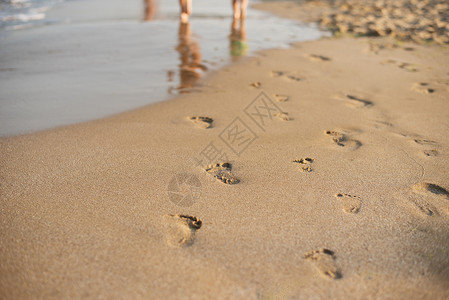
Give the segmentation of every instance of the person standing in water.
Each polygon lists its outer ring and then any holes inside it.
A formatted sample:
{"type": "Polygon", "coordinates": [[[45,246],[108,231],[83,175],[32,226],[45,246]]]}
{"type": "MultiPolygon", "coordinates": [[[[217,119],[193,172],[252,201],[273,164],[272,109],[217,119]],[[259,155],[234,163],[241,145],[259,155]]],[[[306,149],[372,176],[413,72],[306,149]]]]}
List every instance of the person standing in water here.
{"type": "Polygon", "coordinates": [[[190,15],[191,13],[192,4],[192,0],[180,0],[181,11],[180,18],[182,23],[187,23],[190,15]]]}
{"type": "Polygon", "coordinates": [[[144,10],[144,21],[151,21],[154,17],[155,13],[155,9],[154,0],[144,0],[145,7],[144,10]]]}
{"type": "Polygon", "coordinates": [[[233,8],[233,15],[234,19],[242,19],[246,18],[246,13],[248,2],[248,0],[232,0],[233,8]]]}
{"type": "MultiPolygon", "coordinates": [[[[233,12],[234,10],[233,15],[234,19],[246,18],[246,13],[248,2],[248,0],[232,0],[233,12]]],[[[180,0],[181,11],[180,18],[182,23],[187,23],[190,15],[192,11],[192,0],[180,0]]]]}

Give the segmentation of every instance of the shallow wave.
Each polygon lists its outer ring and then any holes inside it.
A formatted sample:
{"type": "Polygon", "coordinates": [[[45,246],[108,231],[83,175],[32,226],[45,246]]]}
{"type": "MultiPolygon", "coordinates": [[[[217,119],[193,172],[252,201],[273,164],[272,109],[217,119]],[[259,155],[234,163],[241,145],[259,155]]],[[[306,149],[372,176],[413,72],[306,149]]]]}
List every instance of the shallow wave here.
{"type": "Polygon", "coordinates": [[[24,22],[37,20],[41,20],[45,18],[45,14],[44,13],[40,13],[32,14],[34,13],[31,13],[27,14],[20,14],[5,16],[1,18],[1,21],[7,22],[16,21],[24,22]]]}

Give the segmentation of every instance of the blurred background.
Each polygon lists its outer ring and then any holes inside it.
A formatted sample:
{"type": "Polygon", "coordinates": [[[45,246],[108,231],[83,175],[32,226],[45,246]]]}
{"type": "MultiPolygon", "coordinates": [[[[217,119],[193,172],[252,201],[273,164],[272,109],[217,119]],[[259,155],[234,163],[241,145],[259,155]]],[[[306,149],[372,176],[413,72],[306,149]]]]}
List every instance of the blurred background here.
{"type": "Polygon", "coordinates": [[[247,20],[243,21],[233,21],[231,0],[193,0],[193,15],[188,24],[179,23],[179,4],[177,0],[0,0],[0,136],[8,136],[101,118],[167,99],[181,93],[200,93],[199,80],[214,70],[264,49],[275,48],[287,48],[293,42],[317,39],[326,34],[315,25],[295,22],[278,18],[270,14],[249,8],[247,20]]]}

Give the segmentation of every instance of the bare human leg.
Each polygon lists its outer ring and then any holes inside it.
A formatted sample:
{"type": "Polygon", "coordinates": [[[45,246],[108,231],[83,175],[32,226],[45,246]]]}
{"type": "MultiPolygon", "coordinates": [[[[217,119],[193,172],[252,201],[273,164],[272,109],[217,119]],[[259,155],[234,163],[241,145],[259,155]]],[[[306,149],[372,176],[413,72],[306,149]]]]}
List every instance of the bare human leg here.
{"type": "Polygon", "coordinates": [[[192,9],[191,0],[180,0],[181,11],[180,18],[182,23],[187,23],[192,9]]]}
{"type": "Polygon", "coordinates": [[[232,0],[233,10],[234,14],[233,12],[233,18],[235,19],[239,19],[240,17],[239,1],[237,0],[232,0]]]}
{"type": "Polygon", "coordinates": [[[241,5],[240,10],[241,8],[241,13],[240,17],[243,19],[245,19],[247,14],[247,10],[248,0],[239,0],[241,1],[241,5]]]}
{"type": "Polygon", "coordinates": [[[152,0],[144,0],[145,6],[145,14],[144,19],[145,21],[149,21],[153,19],[155,12],[155,8],[154,1],[152,0]]]}

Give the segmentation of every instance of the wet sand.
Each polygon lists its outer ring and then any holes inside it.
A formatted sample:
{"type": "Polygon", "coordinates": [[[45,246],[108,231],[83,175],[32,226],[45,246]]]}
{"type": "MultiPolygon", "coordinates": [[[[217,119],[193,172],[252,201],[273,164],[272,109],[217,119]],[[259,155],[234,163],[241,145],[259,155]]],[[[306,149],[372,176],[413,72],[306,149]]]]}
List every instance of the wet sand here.
{"type": "Polygon", "coordinates": [[[449,87],[448,74],[449,52],[442,46],[401,43],[385,38],[334,38],[296,44],[293,49],[263,51],[257,56],[217,71],[198,86],[201,92],[181,95],[174,99],[101,120],[1,140],[1,209],[2,231],[0,261],[2,298],[94,298],[299,299],[444,299],[448,297],[449,265],[448,246],[449,198],[448,153],[449,87]]]}
{"type": "Polygon", "coordinates": [[[77,123],[94,120],[162,101],[180,93],[195,92],[194,86],[207,74],[256,51],[275,48],[289,48],[289,42],[319,39],[324,34],[317,27],[277,17],[262,11],[250,9],[246,22],[232,22],[232,6],[225,0],[197,0],[190,23],[186,25],[179,22],[179,1],[157,1],[154,10],[147,15],[143,0],[74,0],[58,4],[46,13],[49,25],[17,30],[0,30],[0,136],[12,136],[77,123]]]}

